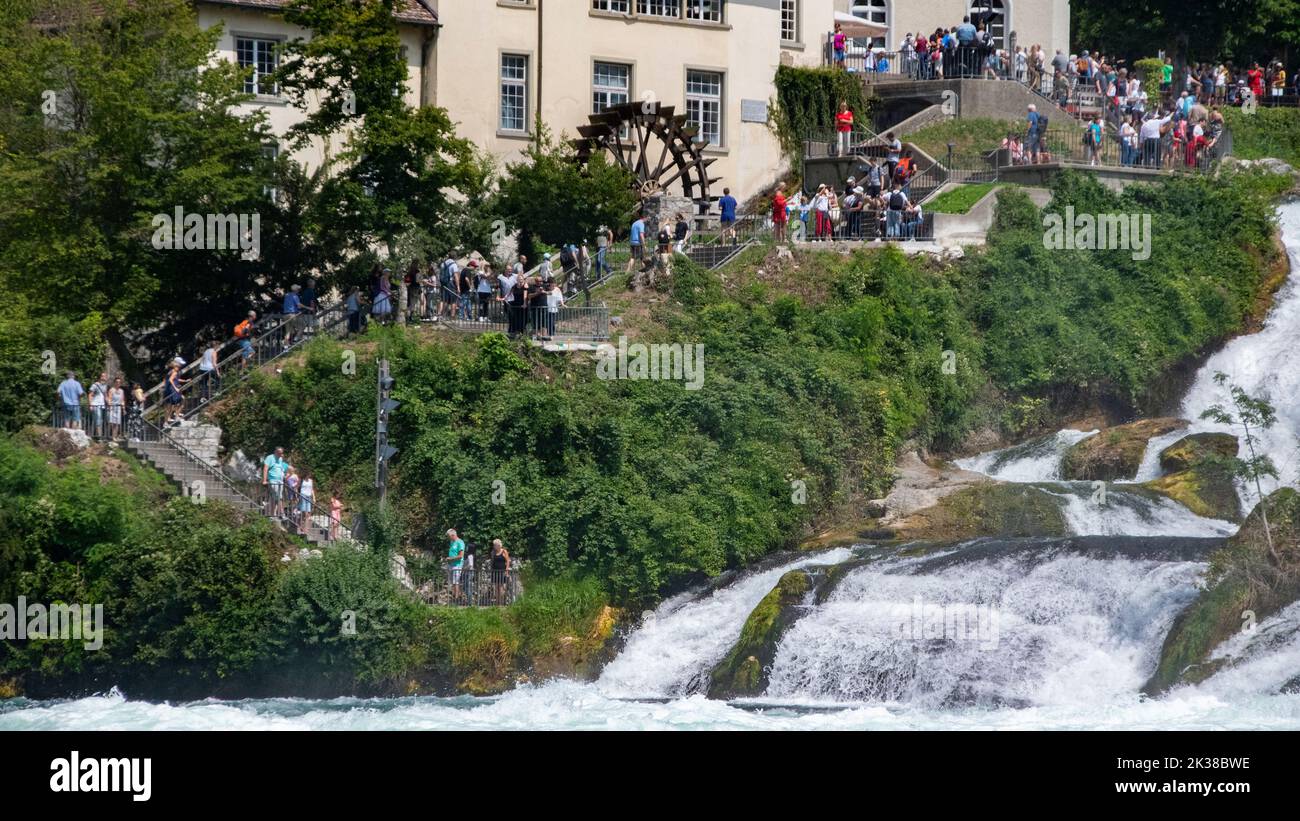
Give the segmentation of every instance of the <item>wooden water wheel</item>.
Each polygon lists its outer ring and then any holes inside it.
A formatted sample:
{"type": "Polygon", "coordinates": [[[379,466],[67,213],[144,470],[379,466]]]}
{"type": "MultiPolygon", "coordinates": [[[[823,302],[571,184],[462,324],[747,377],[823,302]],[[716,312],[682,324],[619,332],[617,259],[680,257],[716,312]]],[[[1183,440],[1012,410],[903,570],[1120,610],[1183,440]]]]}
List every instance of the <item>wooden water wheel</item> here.
{"type": "Polygon", "coordinates": [[[573,140],[579,162],[584,164],[597,154],[608,152],[615,162],[630,173],[639,196],[643,198],[674,189],[695,200],[709,200],[709,185],[719,180],[708,176],[708,168],[715,160],[702,155],[708,141],[697,141],[698,127],[687,124],[685,115],[674,113],[674,108],[652,101],[617,104],[589,117],[589,123],[578,128],[579,138],[573,140]]]}

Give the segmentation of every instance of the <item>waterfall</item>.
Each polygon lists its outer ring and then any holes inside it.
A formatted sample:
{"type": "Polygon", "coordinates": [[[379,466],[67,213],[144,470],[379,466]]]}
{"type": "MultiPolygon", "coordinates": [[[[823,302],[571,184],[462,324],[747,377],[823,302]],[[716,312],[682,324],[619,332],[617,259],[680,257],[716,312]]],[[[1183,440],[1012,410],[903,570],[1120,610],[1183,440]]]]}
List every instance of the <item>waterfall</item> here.
{"type": "MultiPolygon", "coordinates": [[[[1269,398],[1277,410],[1277,422],[1272,429],[1258,432],[1260,443],[1257,450],[1270,456],[1278,469],[1282,484],[1295,486],[1300,478],[1300,402],[1295,400],[1300,394],[1300,202],[1293,202],[1279,207],[1281,234],[1289,259],[1291,274],[1276,295],[1272,308],[1260,332],[1234,338],[1212,355],[1198,371],[1182,402],[1179,415],[1191,421],[1191,428],[1174,435],[1154,438],[1149,443],[1137,478],[1141,481],[1158,475],[1158,451],[1190,432],[1221,431],[1240,436],[1240,430],[1200,419],[1200,414],[1215,403],[1231,410],[1229,388],[1214,382],[1216,372],[1227,373],[1230,383],[1238,385],[1250,396],[1269,398]]],[[[1279,482],[1267,478],[1263,483],[1265,494],[1275,489],[1279,482]]],[[[1252,487],[1243,501],[1249,508],[1257,501],[1252,487]]],[[[1240,456],[1248,455],[1242,442],[1240,456]]]]}
{"type": "Polygon", "coordinates": [[[748,615],[787,571],[809,566],[839,564],[853,554],[848,548],[837,548],[766,569],[748,573],[728,585],[700,595],[682,595],[666,601],[646,617],[617,658],[606,667],[597,684],[604,693],[621,697],[666,697],[690,694],[704,682],[702,678],[727,652],[738,637],[748,615]]]}
{"type": "Polygon", "coordinates": [[[1024,483],[1054,481],[1060,479],[1061,461],[1066,451],[1076,443],[1098,432],[1064,429],[1051,436],[1043,437],[1010,447],[984,453],[968,458],[956,460],[955,464],[962,469],[978,472],[1003,481],[1024,483]]]}
{"type": "Polygon", "coordinates": [[[1041,540],[1022,540],[1020,549],[977,551],[967,560],[962,549],[950,557],[918,563],[876,562],[850,572],[825,603],[796,623],[780,641],[766,696],[777,699],[907,703],[931,710],[969,705],[1019,707],[1067,702],[1085,704],[1136,692],[1154,669],[1163,638],[1176,614],[1195,596],[1203,562],[1144,556],[1093,555],[1041,540]]]}

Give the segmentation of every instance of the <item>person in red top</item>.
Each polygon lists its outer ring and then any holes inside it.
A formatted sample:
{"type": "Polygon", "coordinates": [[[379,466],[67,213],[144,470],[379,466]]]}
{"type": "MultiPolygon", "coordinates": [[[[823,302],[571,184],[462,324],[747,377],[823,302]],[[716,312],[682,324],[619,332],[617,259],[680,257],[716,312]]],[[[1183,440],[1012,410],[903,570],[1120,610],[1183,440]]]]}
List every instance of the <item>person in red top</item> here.
{"type": "Polygon", "coordinates": [[[782,243],[786,241],[787,208],[787,203],[783,186],[778,185],[774,193],[772,207],[773,231],[775,242],[782,243]]]}
{"type": "Polygon", "coordinates": [[[1258,100],[1262,98],[1264,94],[1263,73],[1258,63],[1254,63],[1247,73],[1249,86],[1255,99],[1258,100]]]}
{"type": "Polygon", "coordinates": [[[846,101],[842,101],[836,117],[836,124],[839,154],[844,155],[849,153],[850,137],[853,125],[853,114],[849,109],[846,101]]]}

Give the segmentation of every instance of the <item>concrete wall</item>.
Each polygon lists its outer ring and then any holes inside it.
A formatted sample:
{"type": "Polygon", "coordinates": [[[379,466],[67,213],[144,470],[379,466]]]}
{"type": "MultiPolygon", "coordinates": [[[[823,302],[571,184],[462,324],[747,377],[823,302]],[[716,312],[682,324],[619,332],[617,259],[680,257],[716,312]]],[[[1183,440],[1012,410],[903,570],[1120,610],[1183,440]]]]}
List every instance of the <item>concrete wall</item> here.
{"type": "MultiPolygon", "coordinates": [[[[1015,33],[1015,42],[1026,47],[1038,44],[1052,53],[1056,47],[1068,53],[1070,0],[1004,0],[1005,17],[1004,35],[1009,41],[1011,33],[1015,33]]],[[[907,33],[923,32],[930,35],[937,27],[950,28],[960,23],[971,7],[969,0],[884,0],[890,32],[886,40],[889,50],[896,49],[907,33]]],[[[853,0],[853,5],[867,5],[871,0],[853,0]]]]}

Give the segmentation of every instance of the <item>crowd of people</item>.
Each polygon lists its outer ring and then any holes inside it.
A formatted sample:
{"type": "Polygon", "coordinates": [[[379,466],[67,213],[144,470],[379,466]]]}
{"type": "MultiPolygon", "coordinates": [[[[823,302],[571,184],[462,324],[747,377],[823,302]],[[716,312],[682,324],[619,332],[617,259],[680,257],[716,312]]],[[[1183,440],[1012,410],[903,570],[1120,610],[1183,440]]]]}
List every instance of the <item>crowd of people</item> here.
{"type": "Polygon", "coordinates": [[[841,189],[823,183],[810,195],[798,190],[788,194],[783,186],[778,186],[772,198],[772,216],[774,240],[784,243],[790,236],[789,225],[793,220],[801,223],[799,234],[810,241],[828,241],[838,239],[871,239],[904,240],[925,238],[927,233],[925,214],[919,201],[912,198],[911,185],[918,171],[911,151],[902,149],[900,142],[891,133],[886,136],[888,154],[882,159],[868,156],[858,170],[860,177],[850,176],[841,189]]]}
{"type": "Polygon", "coordinates": [[[330,494],[327,508],[323,505],[318,505],[315,478],[311,471],[305,470],[301,473],[284,458],[284,448],[278,446],[262,460],[260,478],[264,494],[265,515],[281,522],[287,529],[305,536],[313,525],[313,516],[323,512],[329,517],[325,530],[329,541],[338,541],[341,532],[343,505],[337,494],[330,494]]]}

